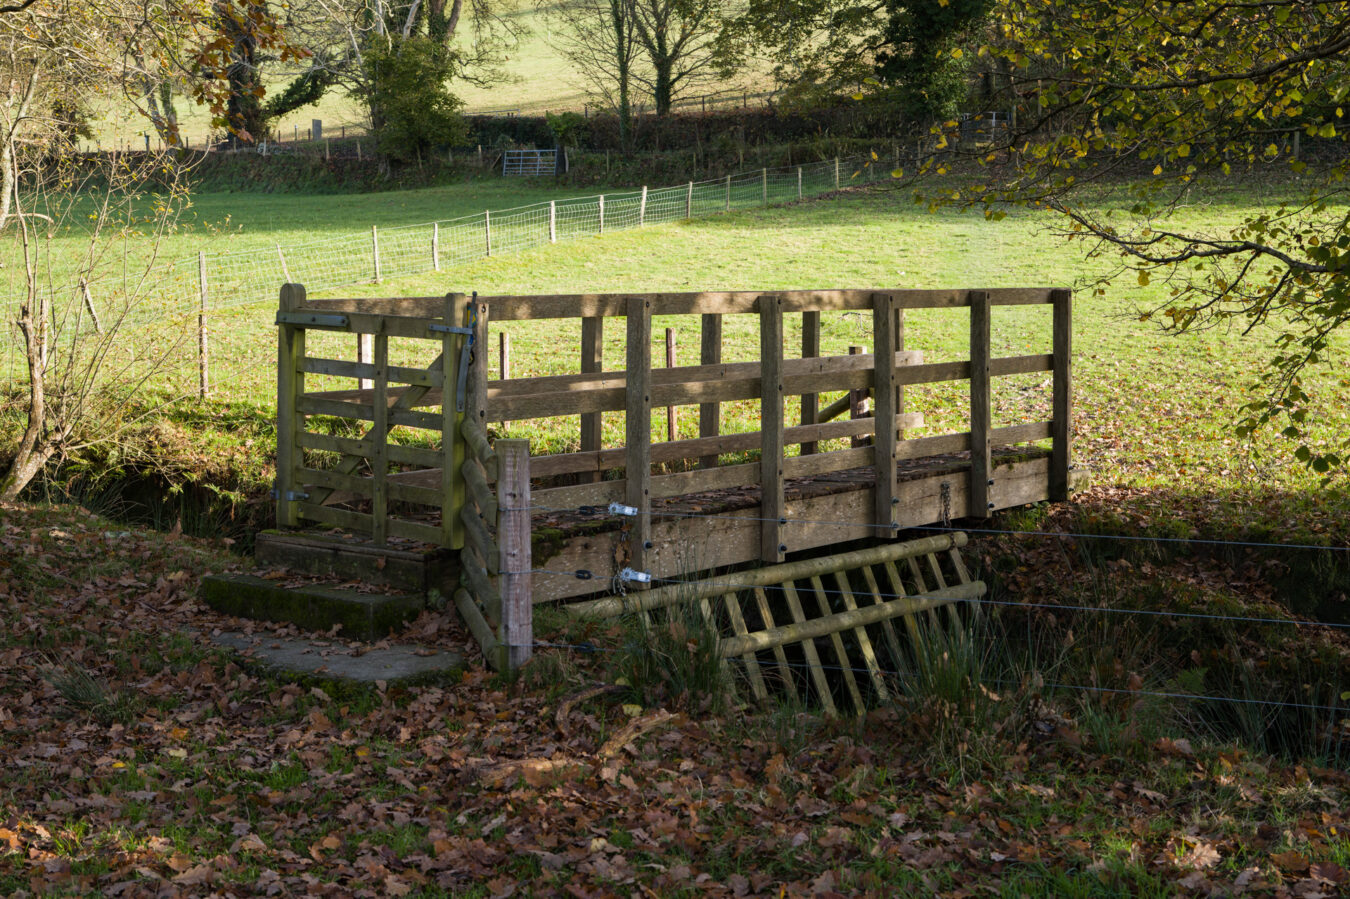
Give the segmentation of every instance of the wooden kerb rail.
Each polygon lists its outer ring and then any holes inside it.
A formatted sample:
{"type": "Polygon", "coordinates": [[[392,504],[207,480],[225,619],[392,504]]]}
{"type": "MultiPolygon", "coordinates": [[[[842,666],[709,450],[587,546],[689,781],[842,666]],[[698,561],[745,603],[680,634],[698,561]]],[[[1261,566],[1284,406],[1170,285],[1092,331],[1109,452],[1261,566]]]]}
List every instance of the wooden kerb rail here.
{"type": "Polygon", "coordinates": [[[662,581],[735,566],[783,563],[789,556],[863,538],[891,540],[905,529],[1047,499],[1066,499],[1071,489],[1071,293],[1054,289],[926,290],[882,289],[346,299],[308,299],[301,285],[285,285],[279,309],[277,515],[280,526],[336,529],[374,547],[438,547],[459,553],[461,584],[453,598],[494,665],[515,666],[529,654],[529,605],[623,588],[635,592],[662,581]],[[579,333],[577,366],[561,374],[489,380],[490,330],[498,323],[556,319],[558,334],[579,333]],[[905,311],[913,309],[970,310],[970,352],[966,361],[929,362],[905,343],[905,311]],[[994,307],[1036,304],[1053,307],[1052,353],[994,358],[989,326],[994,307]],[[992,413],[993,378],[1051,371],[1052,419],[995,428],[992,413]],[[906,386],[968,381],[968,429],[908,439],[925,419],[905,408],[906,386]],[[511,423],[578,415],[577,451],[531,457],[525,440],[493,440],[493,432],[511,423]],[[653,317],[700,316],[700,357],[696,365],[652,366],[653,317]],[[870,317],[874,352],[821,356],[822,316],[870,317]],[[759,358],[749,362],[722,361],[724,317],[751,316],[759,328],[759,358]],[[653,441],[653,408],[698,406],[698,438],[653,441]],[[758,431],[723,433],[722,403],[758,402],[758,431]],[[612,318],[624,318],[623,369],[605,370],[605,325],[612,318]],[[624,445],[602,446],[601,415],[622,413],[624,445]],[[349,361],[357,344],[334,334],[373,340],[369,361],[349,361]],[[801,346],[787,351],[788,317],[800,317],[801,346]],[[870,414],[849,398],[871,393],[870,414]]]}

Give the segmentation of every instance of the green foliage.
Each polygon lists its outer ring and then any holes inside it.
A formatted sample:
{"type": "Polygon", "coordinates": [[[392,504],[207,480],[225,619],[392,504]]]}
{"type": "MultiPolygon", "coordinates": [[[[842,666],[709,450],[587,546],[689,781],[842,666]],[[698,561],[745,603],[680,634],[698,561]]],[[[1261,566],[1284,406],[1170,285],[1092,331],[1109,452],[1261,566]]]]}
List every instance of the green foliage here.
{"type": "Polygon", "coordinates": [[[882,32],[885,47],[878,55],[877,73],[883,85],[894,90],[906,115],[925,121],[954,116],[967,93],[968,61],[960,45],[969,32],[988,18],[995,0],[953,0],[943,3],[901,3],[892,0],[887,4],[888,20],[882,32]]]}
{"type": "Polygon", "coordinates": [[[546,113],[546,119],[549,130],[553,133],[557,146],[562,147],[577,147],[586,133],[588,126],[587,120],[582,116],[574,112],[555,113],[546,113]]]}
{"type": "Polygon", "coordinates": [[[405,40],[396,38],[372,43],[365,53],[365,84],[356,92],[368,105],[380,150],[391,158],[408,161],[420,158],[433,148],[462,142],[468,130],[459,112],[462,104],[445,85],[457,73],[457,59],[441,44],[426,37],[414,36],[405,40]]]}
{"type": "Polygon", "coordinates": [[[680,602],[665,610],[650,614],[629,614],[624,619],[624,646],[617,659],[615,670],[619,680],[629,685],[644,704],[652,705],[671,703],[720,711],[727,697],[725,664],[719,652],[720,635],[715,622],[704,616],[697,602],[680,602]]]}

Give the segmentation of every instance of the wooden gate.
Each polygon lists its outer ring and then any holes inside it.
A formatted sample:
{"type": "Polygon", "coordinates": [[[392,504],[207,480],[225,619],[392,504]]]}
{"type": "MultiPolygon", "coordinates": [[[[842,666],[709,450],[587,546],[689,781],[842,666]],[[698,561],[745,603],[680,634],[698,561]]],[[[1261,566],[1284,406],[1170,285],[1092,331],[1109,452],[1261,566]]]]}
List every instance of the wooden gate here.
{"type": "Polygon", "coordinates": [[[937,610],[944,607],[954,616],[956,602],[978,600],[986,591],[983,581],[972,581],[959,553],[968,537],[960,532],[750,570],[619,597],[610,597],[569,606],[568,611],[581,617],[605,618],[631,614],[650,616],[696,606],[706,625],[719,631],[718,652],[727,665],[728,683],[746,685],[758,703],[778,694],[819,706],[833,716],[844,696],[859,715],[873,702],[889,699],[898,679],[912,669],[914,654],[922,645],[920,615],[936,626],[937,610]],[[895,627],[896,618],[903,623],[907,638],[902,640],[895,627]]]}

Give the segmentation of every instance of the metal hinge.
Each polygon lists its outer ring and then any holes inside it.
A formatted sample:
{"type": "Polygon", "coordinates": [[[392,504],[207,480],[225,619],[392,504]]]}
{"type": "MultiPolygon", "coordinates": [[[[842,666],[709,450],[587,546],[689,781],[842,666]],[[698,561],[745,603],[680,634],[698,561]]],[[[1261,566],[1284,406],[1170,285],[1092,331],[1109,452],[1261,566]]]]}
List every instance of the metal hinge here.
{"type": "Polygon", "coordinates": [[[278,312],[276,318],[276,324],[303,325],[316,328],[347,329],[348,325],[348,317],[344,315],[294,312],[278,312]]]}
{"type": "Polygon", "coordinates": [[[461,347],[456,386],[456,412],[465,412],[468,367],[471,362],[475,336],[476,312],[476,291],[474,301],[470,305],[470,326],[464,327],[433,323],[428,326],[431,331],[438,333],[463,335],[468,338],[461,347]]]}

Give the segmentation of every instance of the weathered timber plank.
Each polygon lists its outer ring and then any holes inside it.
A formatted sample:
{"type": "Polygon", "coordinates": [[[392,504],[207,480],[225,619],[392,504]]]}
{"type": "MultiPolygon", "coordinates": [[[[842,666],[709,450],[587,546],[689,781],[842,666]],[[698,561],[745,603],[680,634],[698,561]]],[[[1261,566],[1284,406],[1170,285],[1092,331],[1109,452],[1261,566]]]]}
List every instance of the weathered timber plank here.
{"type": "Polygon", "coordinates": [[[1070,493],[1069,473],[1071,462],[1072,423],[1072,293],[1067,290],[1052,291],[1053,314],[1053,355],[1052,420],[1053,440],[1051,470],[1050,499],[1056,501],[1068,501],[1070,493]]]}
{"type": "Polygon", "coordinates": [[[970,517],[983,518],[989,515],[991,505],[988,500],[991,440],[992,404],[990,360],[991,346],[991,310],[987,293],[974,290],[971,294],[970,335],[971,372],[969,386],[970,407],[971,463],[969,480],[967,513],[970,517]]]}
{"type": "Polygon", "coordinates": [[[760,363],[762,375],[761,410],[761,446],[760,475],[762,520],[760,561],[781,562],[788,547],[783,542],[783,519],[785,503],[784,454],[785,403],[784,390],[784,325],[781,298],[765,296],[760,302],[760,363]]]}
{"type": "Polygon", "coordinates": [[[645,572],[647,547],[651,532],[651,412],[653,401],[651,351],[652,302],[648,299],[635,296],[627,301],[626,340],[626,374],[628,383],[624,403],[626,431],[625,490],[626,503],[638,510],[631,524],[629,554],[631,567],[645,572]]]}

